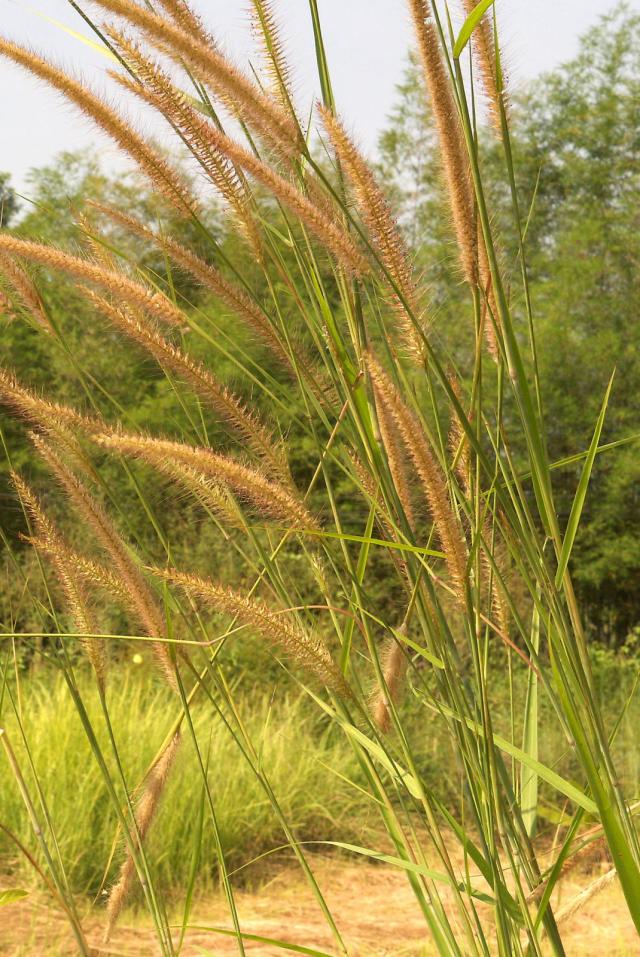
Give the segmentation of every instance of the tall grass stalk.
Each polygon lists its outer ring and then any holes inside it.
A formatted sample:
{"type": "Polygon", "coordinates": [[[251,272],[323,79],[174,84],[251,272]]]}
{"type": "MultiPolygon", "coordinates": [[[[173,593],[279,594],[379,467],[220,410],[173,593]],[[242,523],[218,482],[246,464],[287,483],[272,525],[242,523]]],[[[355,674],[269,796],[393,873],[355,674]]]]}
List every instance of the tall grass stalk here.
{"type": "MultiPolygon", "coordinates": [[[[224,889],[239,953],[245,939],[221,817],[221,797],[202,737],[202,707],[207,704],[212,733],[225,735],[258,789],[311,887],[340,952],[347,953],[343,938],[262,756],[273,730],[267,713],[257,728],[224,668],[239,631],[268,648],[279,663],[282,683],[297,682],[324,724],[345,737],[359,793],[365,793],[394,852],[385,865],[405,870],[434,946],[442,955],[566,953],[551,901],[564,869],[579,849],[586,818],[606,843],[634,923],[640,931],[640,848],[628,797],[621,790],[611,745],[615,734],[600,706],[571,575],[571,557],[610,396],[605,394],[566,528],[558,522],[535,345],[535,306],[530,293],[497,30],[489,13],[471,36],[491,108],[493,135],[500,135],[521,263],[507,272],[483,177],[483,135],[467,45],[455,44],[446,7],[419,0],[408,3],[441,155],[443,193],[450,204],[453,242],[468,295],[467,321],[476,338],[469,367],[452,377],[450,359],[432,334],[429,301],[378,181],[337,113],[317,5],[309,0],[323,105],[305,129],[272,3],[253,2],[252,17],[267,66],[263,79],[230,63],[184,0],[147,5],[128,0],[96,0],[82,11],[121,62],[116,80],[168,123],[198,174],[190,183],[128,121],[44,58],[2,40],[0,53],[49,82],[116,139],[161,196],[191,221],[200,240],[198,253],[122,210],[87,206],[75,255],[0,233],[0,254],[15,261],[80,279],[95,311],[159,364],[182,409],[200,409],[180,436],[131,431],[105,381],[91,395],[92,417],[34,395],[7,372],[0,381],[3,399],[36,429],[35,446],[56,477],[79,525],[91,524],[97,551],[68,523],[69,547],[53,540],[41,505],[34,540],[44,581],[63,564],[67,594],[113,603],[154,650],[167,686],[166,720],[143,768],[124,769],[112,712],[126,636],[115,639],[94,691],[103,709],[93,709],[88,688],[79,689],[67,632],[48,640],[45,653],[62,672],[109,799],[121,847],[122,875],[109,892],[112,924],[138,880],[164,955],[178,953],[189,918],[194,876],[185,876],[183,933],[173,936],[154,857],[153,819],[172,792],[173,741],[194,756],[201,787],[202,824],[194,860],[211,854],[224,889]],[[149,494],[153,472],[198,503],[220,544],[238,555],[237,581],[220,581],[216,567],[192,567],[180,547],[180,529],[162,529],[149,494]],[[175,295],[173,285],[117,247],[110,222],[189,271],[215,298],[194,305],[175,295]],[[423,771],[422,742],[436,734],[447,738],[464,786],[460,802],[423,771]],[[208,189],[218,192],[240,243],[237,262],[225,262],[203,215],[208,189]],[[134,484],[149,534],[136,538],[114,485],[100,477],[107,452],[134,484]],[[546,764],[539,731],[543,709],[576,756],[575,780],[546,764]],[[542,789],[563,806],[565,837],[550,860],[536,827],[542,789]],[[220,302],[257,340],[246,350],[220,327],[220,302]],[[526,695],[512,694],[507,723],[496,718],[497,689],[505,670],[526,695]],[[216,356],[234,361],[238,389],[232,394],[216,377],[216,356]],[[224,447],[210,447],[204,422],[211,413],[230,431],[224,447]],[[374,586],[383,568],[395,601],[381,600],[374,586]],[[190,352],[190,341],[209,356],[206,365],[190,352]],[[191,333],[179,349],[172,339],[180,329],[191,333]]],[[[56,822],[48,818],[44,862],[82,941],[62,858],[48,853],[56,822]]],[[[65,604],[51,577],[50,606],[39,604],[43,632],[65,604]]],[[[20,758],[5,746],[11,768],[25,796],[20,758]]],[[[87,641],[87,616],[76,616],[79,647],[94,649],[87,641]]],[[[374,857],[380,848],[351,845],[351,853],[374,857]]],[[[78,402],[92,375],[78,371],[78,402]]]]}

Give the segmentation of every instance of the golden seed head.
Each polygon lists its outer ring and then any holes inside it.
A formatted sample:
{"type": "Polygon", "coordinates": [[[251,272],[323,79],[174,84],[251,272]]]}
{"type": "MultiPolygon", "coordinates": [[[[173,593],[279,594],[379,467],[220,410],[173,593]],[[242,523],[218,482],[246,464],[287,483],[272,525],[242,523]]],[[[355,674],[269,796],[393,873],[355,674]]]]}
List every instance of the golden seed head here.
{"type": "Polygon", "coordinates": [[[47,245],[26,240],[4,233],[0,233],[0,253],[5,252],[52,269],[59,270],[84,281],[97,285],[109,291],[115,298],[131,307],[140,309],[167,325],[183,329],[185,322],[184,314],[171,301],[168,297],[134,281],[122,272],[107,269],[102,266],[47,245]]]}
{"type": "Polygon", "coordinates": [[[294,113],[292,91],[291,72],[287,59],[276,14],[271,0],[252,0],[250,9],[253,32],[259,41],[268,76],[273,93],[278,99],[284,110],[294,113]]]}
{"type": "Polygon", "coordinates": [[[103,429],[106,423],[97,416],[88,417],[67,406],[46,399],[21,385],[12,373],[0,367],[0,400],[11,406],[34,425],[42,430],[54,433],[62,433],[67,436],[78,431],[90,436],[96,429],[103,429]]]}
{"type": "Polygon", "coordinates": [[[34,282],[25,269],[18,264],[11,256],[0,254],[0,277],[4,280],[23,308],[32,316],[35,321],[46,333],[50,334],[54,332],[42,299],[34,282]]]}
{"type": "MultiPolygon", "coordinates": [[[[504,100],[504,94],[500,94],[497,87],[496,62],[492,14],[487,12],[482,17],[474,30],[471,40],[471,44],[474,55],[482,80],[488,104],[491,121],[496,131],[501,134],[500,99],[504,100]]],[[[467,15],[471,15],[477,4],[477,0],[463,0],[464,9],[467,15]]]]}
{"type": "MultiPolygon", "coordinates": [[[[382,659],[381,666],[385,687],[376,690],[372,702],[372,715],[377,726],[384,734],[389,730],[391,718],[391,704],[396,705],[400,698],[407,670],[408,662],[407,655],[399,639],[391,635],[384,649],[382,659]]],[[[406,634],[406,628],[403,623],[399,630],[402,634],[406,634]]]]}
{"type": "Polygon", "coordinates": [[[366,361],[377,405],[383,408],[394,424],[413,462],[444,553],[447,567],[458,601],[463,602],[467,560],[465,540],[459,522],[457,513],[452,505],[443,469],[420,422],[403,401],[393,383],[376,359],[369,353],[366,361]]]}
{"type": "Polygon", "coordinates": [[[461,262],[466,280],[472,285],[477,285],[477,238],[475,205],[469,161],[458,111],[452,90],[452,85],[441,54],[439,36],[435,25],[429,0],[408,0],[418,45],[418,51],[438,133],[443,175],[450,206],[461,262]]]}
{"type": "Polygon", "coordinates": [[[66,606],[77,629],[83,636],[80,642],[95,672],[98,683],[104,690],[106,677],[106,656],[104,643],[90,636],[92,632],[97,634],[98,628],[91,609],[83,578],[77,574],[74,564],[68,561],[71,550],[51,519],[47,515],[35,493],[17,473],[12,472],[11,477],[18,494],[34,525],[38,537],[31,542],[38,550],[48,555],[63,592],[66,606]]]}
{"type": "Polygon", "coordinates": [[[0,54],[44,80],[60,92],[113,139],[151,181],[156,189],[181,213],[191,215],[196,208],[196,203],[180,171],[172,165],[121,116],[99,97],[88,90],[85,85],[31,51],[0,37],[0,54]]]}
{"type": "Polygon", "coordinates": [[[284,155],[294,157],[305,151],[306,146],[297,126],[281,107],[278,101],[264,93],[255,81],[238,69],[215,45],[181,28],[176,24],[128,0],[94,0],[100,7],[123,18],[143,33],[153,43],[180,63],[186,63],[204,83],[210,86],[232,112],[256,131],[269,144],[284,155]]]}
{"type": "Polygon", "coordinates": [[[350,696],[350,691],[340,671],[334,663],[324,643],[318,638],[308,634],[284,612],[273,610],[264,603],[207,579],[203,579],[172,569],[154,569],[155,573],[166,580],[181,587],[191,597],[200,599],[221,611],[233,616],[255,631],[270,644],[284,650],[306,670],[312,674],[330,689],[343,696],[350,696]]]}
{"type": "MultiPolygon", "coordinates": [[[[146,838],[157,812],[168,778],[177,756],[182,738],[179,731],[173,737],[147,775],[142,793],[135,811],[135,826],[130,835],[131,842],[139,849],[141,844],[146,838]]],[[[107,913],[108,923],[104,939],[108,940],[129,895],[135,874],[135,862],[129,848],[120,869],[118,879],[110,891],[107,904],[107,913]]]]}
{"type": "Polygon", "coordinates": [[[392,301],[401,326],[402,336],[411,355],[421,361],[424,356],[424,345],[419,332],[422,311],[420,297],[407,248],[387,201],[368,164],[342,125],[328,108],[320,106],[319,110],[323,123],[342,168],[354,191],[362,218],[368,228],[382,263],[394,287],[392,301]]]}
{"type": "Polygon", "coordinates": [[[104,447],[128,456],[132,456],[146,462],[156,469],[164,469],[167,458],[199,473],[204,477],[228,487],[238,496],[267,517],[281,521],[294,530],[318,530],[318,525],[297,495],[291,488],[268,479],[261,473],[231,458],[208,449],[175,441],[117,431],[108,431],[95,437],[96,441],[104,447]]]}
{"type": "Polygon", "coordinates": [[[156,639],[153,643],[153,650],[165,679],[173,689],[177,690],[173,661],[163,640],[166,636],[165,616],[127,546],[104,510],[91,493],[54,449],[38,435],[32,435],[32,440],[37,450],[55,476],[75,508],[93,532],[97,543],[112,562],[114,572],[123,584],[122,593],[126,595],[129,609],[150,637],[156,639]]]}

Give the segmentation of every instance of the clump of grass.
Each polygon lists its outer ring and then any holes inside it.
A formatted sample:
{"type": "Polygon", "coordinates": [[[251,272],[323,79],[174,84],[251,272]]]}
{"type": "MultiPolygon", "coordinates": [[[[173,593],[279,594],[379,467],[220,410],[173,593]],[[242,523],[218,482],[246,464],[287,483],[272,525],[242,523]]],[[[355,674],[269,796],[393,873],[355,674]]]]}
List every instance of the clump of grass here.
{"type": "MultiPolygon", "coordinates": [[[[63,676],[44,673],[25,680],[21,687],[22,724],[37,777],[46,797],[73,891],[94,895],[117,878],[123,852],[113,853],[113,840],[119,823],[63,676]],[[65,754],[64,763],[54,756],[65,754]]],[[[260,749],[261,761],[283,811],[301,841],[348,840],[359,844],[372,822],[371,806],[340,776],[360,781],[356,761],[338,735],[318,722],[299,693],[290,690],[274,698],[268,689],[246,687],[237,700],[243,722],[260,749]]],[[[288,842],[249,763],[218,716],[214,705],[203,701],[192,708],[192,720],[207,763],[207,781],[215,792],[218,823],[229,868],[244,866],[238,879],[258,883],[265,872],[259,856],[288,842]]],[[[120,761],[139,813],[150,792],[145,792],[144,775],[153,766],[171,722],[172,695],[142,672],[129,655],[119,663],[119,676],[109,692],[109,709],[120,761]]],[[[157,810],[153,828],[144,836],[155,879],[166,894],[179,899],[183,888],[188,886],[204,786],[190,741],[183,739],[157,810]]],[[[28,845],[31,837],[17,788],[8,780],[0,798],[0,820],[28,845]]],[[[219,874],[212,826],[205,821],[198,850],[200,888],[217,886],[219,874]]],[[[104,749],[109,745],[89,676],[81,670],[77,682],[104,749]]],[[[3,858],[13,861],[30,884],[35,878],[27,862],[17,859],[12,845],[3,837],[3,858]]],[[[14,740],[18,738],[17,720],[5,699],[3,722],[14,740]]],[[[113,758],[108,766],[115,779],[119,773],[113,758]]],[[[16,746],[19,761],[25,760],[26,750],[16,746]]],[[[140,901],[140,894],[134,890],[132,900],[140,901]]]]}

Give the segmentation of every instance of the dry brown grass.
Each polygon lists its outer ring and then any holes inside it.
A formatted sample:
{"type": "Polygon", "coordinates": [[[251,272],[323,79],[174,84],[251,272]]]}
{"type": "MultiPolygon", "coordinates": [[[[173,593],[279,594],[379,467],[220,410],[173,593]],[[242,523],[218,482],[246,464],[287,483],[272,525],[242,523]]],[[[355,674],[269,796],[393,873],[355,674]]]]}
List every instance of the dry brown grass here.
{"type": "MultiPolygon", "coordinates": [[[[331,857],[314,857],[312,862],[316,876],[344,937],[350,957],[432,957],[422,918],[405,875],[389,867],[331,857]]],[[[332,954],[336,951],[325,921],[310,890],[297,870],[289,866],[276,870],[258,890],[238,892],[237,901],[242,929],[246,933],[288,941],[332,954]]],[[[582,909],[566,926],[567,957],[629,957],[638,953],[637,938],[618,884],[614,882],[582,909]]],[[[75,954],[74,944],[62,913],[45,906],[37,894],[20,903],[3,908],[3,935],[0,939],[0,957],[70,957],[75,954]]],[[[101,944],[105,923],[104,911],[87,917],[88,936],[97,957],[154,957],[158,953],[153,931],[131,912],[126,913],[109,946],[101,944]]],[[[201,957],[206,952],[225,957],[238,954],[234,938],[193,929],[187,935],[182,957],[201,957]]],[[[199,899],[194,906],[193,925],[229,928],[228,910],[222,894],[199,899]]],[[[560,908],[608,868],[605,862],[588,871],[575,871],[561,885],[556,900],[560,908]]],[[[268,945],[246,942],[247,957],[272,957],[276,953],[287,953],[268,945]]]]}

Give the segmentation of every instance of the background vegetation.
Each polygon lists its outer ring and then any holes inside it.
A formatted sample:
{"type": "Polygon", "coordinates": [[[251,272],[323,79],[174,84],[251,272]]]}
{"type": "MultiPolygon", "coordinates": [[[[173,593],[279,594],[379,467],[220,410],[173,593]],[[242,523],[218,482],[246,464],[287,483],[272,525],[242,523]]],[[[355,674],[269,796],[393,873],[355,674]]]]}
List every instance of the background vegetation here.
{"type": "MultiPolygon", "coordinates": [[[[640,300],[640,141],[634,128],[640,89],[640,16],[623,2],[584,37],[576,58],[513,94],[511,135],[522,208],[532,210],[528,230],[528,269],[536,315],[538,355],[549,427],[549,455],[560,462],[585,449],[612,369],[617,369],[603,440],[623,444],[598,459],[574,554],[574,577],[591,638],[614,648],[633,640],[640,613],[637,596],[640,583],[640,459],[634,439],[640,434],[640,344],[637,331],[637,305],[640,300]]],[[[185,412],[165,378],[145,355],[96,319],[83,297],[74,293],[73,282],[52,273],[46,277],[46,306],[66,339],[66,351],[46,339],[11,308],[3,313],[1,361],[23,381],[64,400],[76,394],[81,369],[89,369],[99,387],[91,397],[106,416],[113,416],[113,399],[132,425],[156,426],[169,421],[177,435],[185,428],[185,412]],[[112,398],[100,398],[100,387],[112,398]]],[[[463,318],[464,294],[449,229],[449,214],[441,188],[435,129],[414,65],[399,90],[397,106],[380,141],[379,167],[419,266],[431,288],[436,309],[432,331],[459,370],[463,370],[472,344],[472,330],[463,318]]],[[[111,177],[91,155],[62,155],[52,167],[31,171],[27,200],[16,198],[4,176],[3,220],[20,235],[74,250],[82,238],[77,219],[89,199],[112,204],[152,224],[162,215],[165,231],[199,249],[205,240],[189,222],[172,214],[136,175],[111,177]]],[[[190,550],[208,554],[212,545],[194,525],[193,508],[156,488],[157,520],[190,550]]],[[[486,165],[506,262],[515,262],[518,248],[508,214],[509,198],[501,184],[499,145],[486,133],[486,165]]],[[[219,244],[219,260],[233,260],[250,284],[261,287],[261,275],[212,199],[207,216],[219,244]]],[[[201,307],[229,344],[228,316],[212,313],[212,302],[191,278],[174,270],[170,276],[178,295],[201,307]]],[[[168,263],[122,230],[113,229],[113,243],[126,250],[133,263],[166,278],[168,263]]],[[[27,551],[15,536],[25,526],[6,478],[9,466],[5,459],[0,497],[0,525],[10,534],[13,551],[27,551]]],[[[37,460],[19,427],[8,417],[2,424],[14,466],[38,470],[37,460]]],[[[201,340],[190,344],[224,381],[236,385],[239,377],[232,362],[201,340]]],[[[580,465],[559,468],[554,477],[561,520],[567,517],[580,465]]],[[[292,443],[295,471],[305,473],[311,448],[302,440],[292,443]]],[[[14,597],[10,586],[2,595],[5,622],[14,597]]],[[[213,420],[207,424],[213,440],[229,443],[213,420]]],[[[260,358],[248,336],[241,346],[260,358]]]]}

